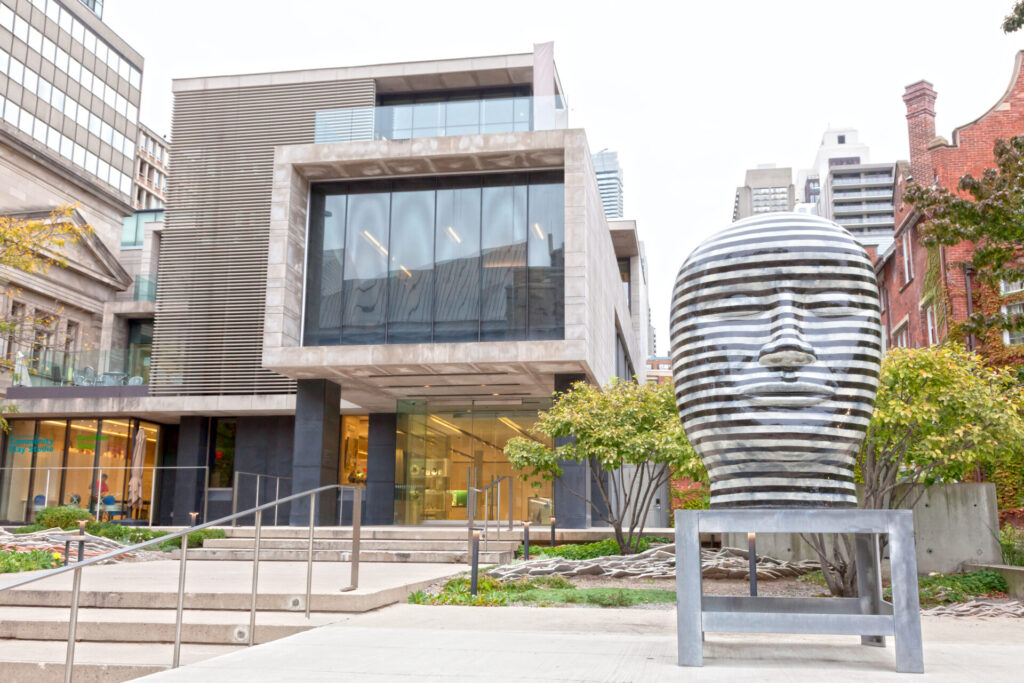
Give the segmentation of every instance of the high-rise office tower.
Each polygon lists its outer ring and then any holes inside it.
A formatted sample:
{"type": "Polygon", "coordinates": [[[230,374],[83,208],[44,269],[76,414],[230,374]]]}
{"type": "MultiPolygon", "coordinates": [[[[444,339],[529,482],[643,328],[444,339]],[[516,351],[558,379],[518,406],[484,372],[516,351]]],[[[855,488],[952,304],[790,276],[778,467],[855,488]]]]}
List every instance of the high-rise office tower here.
{"type": "Polygon", "coordinates": [[[754,215],[771,212],[793,211],[795,203],[795,189],[793,184],[791,168],[777,168],[773,166],[767,165],[746,171],[744,185],[736,188],[733,212],[733,221],[754,215]]]}
{"type": "Polygon", "coordinates": [[[624,216],[623,197],[623,172],[619,164],[617,152],[605,149],[593,155],[593,161],[599,189],[605,214],[608,219],[620,219],[624,216]]]}

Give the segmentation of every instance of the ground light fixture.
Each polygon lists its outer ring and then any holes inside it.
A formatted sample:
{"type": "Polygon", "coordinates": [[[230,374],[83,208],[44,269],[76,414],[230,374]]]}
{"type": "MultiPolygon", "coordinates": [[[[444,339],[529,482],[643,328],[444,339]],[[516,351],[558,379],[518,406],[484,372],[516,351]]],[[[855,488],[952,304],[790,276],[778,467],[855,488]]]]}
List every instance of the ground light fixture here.
{"type": "Polygon", "coordinates": [[[524,555],[523,553],[524,560],[530,560],[530,553],[529,555],[530,548],[529,539],[530,521],[523,521],[524,547],[524,555]]]}
{"type": "Polygon", "coordinates": [[[553,515],[550,519],[550,547],[554,548],[556,544],[556,519],[553,515]]]}

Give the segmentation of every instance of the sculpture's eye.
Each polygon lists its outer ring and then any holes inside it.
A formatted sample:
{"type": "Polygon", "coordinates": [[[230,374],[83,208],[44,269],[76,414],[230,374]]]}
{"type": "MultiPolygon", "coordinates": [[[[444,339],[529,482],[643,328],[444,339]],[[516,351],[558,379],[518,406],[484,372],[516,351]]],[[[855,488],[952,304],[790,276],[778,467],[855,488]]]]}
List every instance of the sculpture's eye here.
{"type": "Polygon", "coordinates": [[[754,318],[762,315],[772,308],[771,301],[766,298],[742,294],[734,294],[720,302],[716,302],[713,309],[708,310],[705,315],[712,320],[723,321],[738,319],[754,318]]]}
{"type": "Polygon", "coordinates": [[[801,307],[819,317],[832,318],[859,315],[865,312],[854,296],[848,293],[836,291],[831,291],[812,295],[806,298],[801,307]]]}

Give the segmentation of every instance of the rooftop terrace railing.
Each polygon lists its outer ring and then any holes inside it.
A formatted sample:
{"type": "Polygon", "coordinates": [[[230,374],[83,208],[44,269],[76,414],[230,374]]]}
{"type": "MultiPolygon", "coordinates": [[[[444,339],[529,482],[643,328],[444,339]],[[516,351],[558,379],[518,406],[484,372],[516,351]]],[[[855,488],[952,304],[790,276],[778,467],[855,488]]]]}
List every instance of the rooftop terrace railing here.
{"type": "Polygon", "coordinates": [[[65,351],[46,346],[14,342],[6,342],[4,351],[14,386],[35,387],[80,386],[124,386],[145,385],[149,383],[149,344],[138,344],[128,348],[92,349],[77,351],[65,351]]]}

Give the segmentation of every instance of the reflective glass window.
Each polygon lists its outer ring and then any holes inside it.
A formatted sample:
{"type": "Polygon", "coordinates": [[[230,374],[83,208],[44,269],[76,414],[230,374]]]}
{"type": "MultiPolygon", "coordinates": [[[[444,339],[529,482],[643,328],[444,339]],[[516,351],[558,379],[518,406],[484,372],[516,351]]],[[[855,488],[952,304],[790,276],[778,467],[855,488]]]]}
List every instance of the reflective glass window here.
{"type": "Polygon", "coordinates": [[[525,176],[485,176],[482,200],[482,279],[481,341],[497,340],[524,339],[526,335],[526,284],[527,202],[528,190],[525,176]]]}
{"type": "Polygon", "coordinates": [[[559,182],[545,183],[531,183],[529,190],[528,268],[529,272],[529,339],[553,339],[564,337],[564,208],[563,185],[559,182]]]}
{"type": "Polygon", "coordinates": [[[435,283],[434,342],[478,341],[479,335],[481,271],[480,266],[480,227],[481,191],[479,178],[460,179],[441,179],[437,195],[437,209],[435,229],[435,283]]]}
{"type": "Polygon", "coordinates": [[[348,344],[379,344],[385,342],[386,300],[389,254],[387,247],[390,215],[390,196],[387,186],[367,183],[359,186],[349,197],[346,230],[342,320],[343,324],[342,342],[348,344]]]}
{"type": "Polygon", "coordinates": [[[35,420],[9,420],[9,430],[6,435],[6,451],[4,459],[3,487],[0,491],[0,518],[13,521],[25,520],[29,498],[30,474],[36,446],[35,435],[35,420]]]}
{"type": "Polygon", "coordinates": [[[308,280],[312,285],[307,292],[306,313],[306,345],[332,345],[340,343],[346,213],[348,196],[313,193],[311,200],[311,210],[309,243],[311,251],[308,263],[308,280]]]}
{"type": "Polygon", "coordinates": [[[431,341],[433,254],[435,207],[433,181],[406,181],[392,196],[391,216],[389,300],[387,343],[422,343],[431,341]]]}

